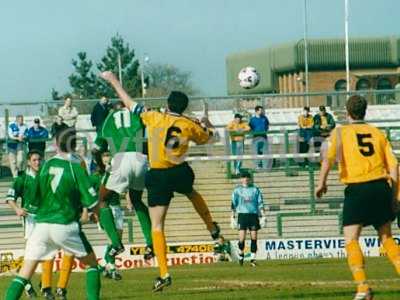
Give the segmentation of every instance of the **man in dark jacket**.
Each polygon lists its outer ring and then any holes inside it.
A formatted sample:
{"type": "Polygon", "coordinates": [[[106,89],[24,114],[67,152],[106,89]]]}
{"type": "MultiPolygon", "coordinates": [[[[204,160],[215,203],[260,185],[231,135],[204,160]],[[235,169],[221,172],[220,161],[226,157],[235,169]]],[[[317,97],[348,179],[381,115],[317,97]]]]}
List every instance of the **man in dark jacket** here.
{"type": "Polygon", "coordinates": [[[35,117],[34,122],[34,126],[30,127],[27,133],[29,151],[31,151],[35,150],[41,153],[41,156],[44,157],[46,145],[46,140],[49,136],[48,130],[44,127],[40,125],[40,119],[35,117]]]}
{"type": "Polygon", "coordinates": [[[321,151],[320,150],[321,145],[326,138],[329,137],[331,131],[335,128],[336,124],[334,118],[330,113],[326,112],[326,107],[324,106],[320,106],[319,109],[319,113],[314,116],[314,122],[313,126],[314,132],[314,146],[317,152],[321,151]]]}
{"type": "Polygon", "coordinates": [[[54,138],[57,134],[63,130],[68,128],[68,124],[67,126],[63,121],[63,119],[61,116],[57,115],[55,118],[55,122],[52,124],[51,129],[51,137],[54,138]]]}
{"type": "Polygon", "coordinates": [[[106,97],[102,97],[99,102],[96,103],[91,114],[91,122],[93,127],[95,127],[97,132],[101,129],[102,125],[106,118],[112,106],[108,99],[106,97]]]}

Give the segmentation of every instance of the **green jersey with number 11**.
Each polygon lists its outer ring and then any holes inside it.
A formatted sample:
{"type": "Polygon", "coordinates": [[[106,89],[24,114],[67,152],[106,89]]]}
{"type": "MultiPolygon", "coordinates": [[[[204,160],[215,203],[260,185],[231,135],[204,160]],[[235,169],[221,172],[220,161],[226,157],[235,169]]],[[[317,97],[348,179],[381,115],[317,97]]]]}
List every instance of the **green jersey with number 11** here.
{"type": "Polygon", "coordinates": [[[95,141],[96,145],[100,147],[104,151],[108,144],[108,148],[112,156],[120,152],[136,152],[136,139],[142,137],[142,133],[143,125],[140,118],[140,114],[143,110],[143,106],[137,105],[130,111],[129,109],[125,108],[118,110],[111,111],[104,122],[101,130],[98,134],[95,141]]]}
{"type": "Polygon", "coordinates": [[[67,224],[79,220],[82,207],[92,208],[96,205],[98,201],[96,193],[90,182],[89,178],[85,170],[81,167],[79,159],[71,155],[64,157],[60,155],[56,155],[45,163],[41,169],[39,174],[36,178],[38,178],[36,191],[38,204],[38,208],[36,218],[36,222],[41,223],[67,224]]]}

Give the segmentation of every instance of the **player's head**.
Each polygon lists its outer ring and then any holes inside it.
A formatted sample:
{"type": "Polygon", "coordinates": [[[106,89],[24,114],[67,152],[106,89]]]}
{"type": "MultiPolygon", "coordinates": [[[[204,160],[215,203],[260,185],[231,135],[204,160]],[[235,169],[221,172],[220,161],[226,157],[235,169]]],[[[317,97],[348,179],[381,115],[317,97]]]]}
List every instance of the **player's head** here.
{"type": "Polygon", "coordinates": [[[36,150],[32,150],[28,152],[27,157],[27,163],[30,168],[34,171],[36,172],[39,170],[42,158],[42,156],[40,152],[36,150]]]}
{"type": "Polygon", "coordinates": [[[310,107],[306,106],[303,108],[303,113],[306,117],[310,112],[310,107]]]}
{"type": "Polygon", "coordinates": [[[189,101],[189,99],[186,94],[183,93],[179,91],[172,91],[168,97],[167,102],[169,112],[170,111],[178,114],[182,114],[186,109],[188,105],[189,101]]]}
{"type": "Polygon", "coordinates": [[[103,165],[106,166],[109,164],[110,164],[111,160],[111,156],[110,152],[106,151],[101,154],[101,160],[103,165]]]}
{"type": "Polygon", "coordinates": [[[115,103],[113,107],[114,110],[118,110],[124,108],[125,106],[123,102],[121,101],[119,101],[115,103]]]}
{"type": "Polygon", "coordinates": [[[59,151],[67,153],[71,153],[75,151],[76,147],[76,130],[68,127],[61,130],[56,134],[56,144],[58,148],[59,151]]]}
{"type": "Polygon", "coordinates": [[[251,184],[252,182],[252,176],[250,172],[246,171],[241,171],[240,174],[240,180],[243,186],[247,186],[251,184]]]}
{"type": "Polygon", "coordinates": [[[357,95],[353,95],[348,99],[346,103],[346,107],[348,115],[351,119],[356,121],[359,120],[364,120],[366,114],[367,108],[367,101],[364,97],[357,95]]]}

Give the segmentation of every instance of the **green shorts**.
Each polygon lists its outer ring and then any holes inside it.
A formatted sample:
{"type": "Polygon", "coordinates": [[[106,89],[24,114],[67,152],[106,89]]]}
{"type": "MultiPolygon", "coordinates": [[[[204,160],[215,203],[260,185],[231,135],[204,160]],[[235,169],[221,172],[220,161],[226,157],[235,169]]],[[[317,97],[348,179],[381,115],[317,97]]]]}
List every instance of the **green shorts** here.
{"type": "Polygon", "coordinates": [[[343,209],[343,226],[359,224],[365,226],[373,225],[375,229],[379,229],[383,225],[394,220],[395,218],[395,214],[392,205],[392,189],[386,180],[377,180],[363,183],[349,184],[345,190],[345,197],[343,209]]]}

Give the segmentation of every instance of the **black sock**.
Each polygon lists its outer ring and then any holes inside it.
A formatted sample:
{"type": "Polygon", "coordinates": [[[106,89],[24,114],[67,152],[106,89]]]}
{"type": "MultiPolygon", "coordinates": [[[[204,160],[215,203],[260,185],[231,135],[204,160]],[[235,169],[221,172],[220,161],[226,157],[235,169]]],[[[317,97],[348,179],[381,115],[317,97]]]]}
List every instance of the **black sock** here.
{"type": "Polygon", "coordinates": [[[251,251],[252,253],[256,253],[257,251],[257,240],[251,240],[251,251]]]}

